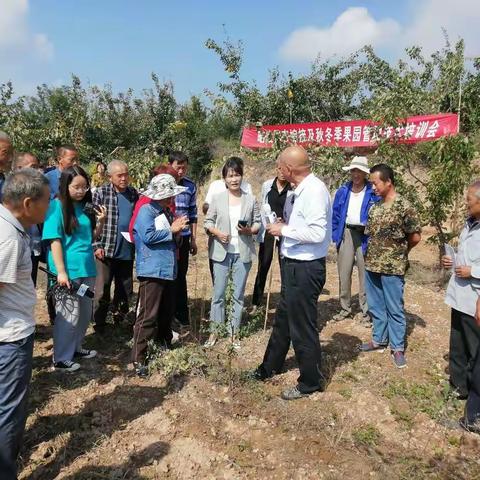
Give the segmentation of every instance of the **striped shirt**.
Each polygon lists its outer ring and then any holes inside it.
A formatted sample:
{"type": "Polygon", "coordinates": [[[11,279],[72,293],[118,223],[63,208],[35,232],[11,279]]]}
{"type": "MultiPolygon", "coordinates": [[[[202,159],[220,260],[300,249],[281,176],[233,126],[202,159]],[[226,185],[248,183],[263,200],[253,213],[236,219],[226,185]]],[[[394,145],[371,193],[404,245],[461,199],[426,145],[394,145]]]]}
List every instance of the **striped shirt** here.
{"type": "MultiPolygon", "coordinates": [[[[97,188],[93,194],[93,203],[96,205],[102,205],[106,207],[107,211],[106,221],[99,239],[93,243],[94,251],[100,248],[104,249],[106,258],[114,258],[115,250],[117,242],[119,213],[118,208],[117,194],[112,184],[110,183],[97,188]]],[[[133,207],[138,199],[138,192],[132,187],[128,186],[125,193],[133,207]]]]}
{"type": "Polygon", "coordinates": [[[0,281],[1,285],[0,290],[0,342],[14,342],[27,337],[33,333],[35,328],[34,309],[37,300],[36,293],[31,276],[32,268],[29,238],[23,227],[7,208],[0,204],[0,281]]]}

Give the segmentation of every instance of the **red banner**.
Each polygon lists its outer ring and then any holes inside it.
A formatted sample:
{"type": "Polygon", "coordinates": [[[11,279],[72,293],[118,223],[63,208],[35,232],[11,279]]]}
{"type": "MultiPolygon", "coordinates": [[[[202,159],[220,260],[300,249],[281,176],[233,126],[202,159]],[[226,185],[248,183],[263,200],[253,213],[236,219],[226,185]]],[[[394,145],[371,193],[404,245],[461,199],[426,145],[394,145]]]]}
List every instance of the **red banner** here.
{"type": "Polygon", "coordinates": [[[248,148],[271,148],[275,137],[285,140],[290,143],[316,146],[359,147],[373,146],[381,139],[390,139],[403,143],[414,143],[433,140],[445,136],[458,134],[458,114],[435,114],[435,115],[417,116],[408,118],[396,127],[378,127],[378,124],[368,120],[361,120],[299,124],[277,125],[263,126],[259,128],[252,127],[243,129],[241,145],[248,148]]]}

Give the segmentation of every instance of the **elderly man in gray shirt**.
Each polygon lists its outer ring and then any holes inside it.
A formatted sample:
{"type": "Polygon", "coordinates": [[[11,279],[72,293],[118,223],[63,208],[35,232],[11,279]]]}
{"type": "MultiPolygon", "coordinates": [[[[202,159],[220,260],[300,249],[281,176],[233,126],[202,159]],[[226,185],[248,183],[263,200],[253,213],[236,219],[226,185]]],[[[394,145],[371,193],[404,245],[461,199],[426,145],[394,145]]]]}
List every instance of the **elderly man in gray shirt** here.
{"type": "Polygon", "coordinates": [[[32,269],[30,243],[27,231],[29,227],[43,222],[48,208],[50,192],[47,179],[38,171],[31,169],[25,169],[11,174],[6,178],[3,188],[3,202],[0,206],[0,479],[5,480],[15,480],[17,476],[16,459],[20,448],[27,415],[27,406],[28,390],[32,369],[33,339],[35,327],[34,312],[37,297],[31,276],[32,269]]]}
{"type": "Polygon", "coordinates": [[[454,268],[453,273],[448,285],[445,302],[451,307],[451,325],[449,359],[450,383],[454,393],[458,398],[466,399],[469,391],[471,373],[480,343],[480,329],[475,320],[476,303],[480,293],[480,181],[476,181],[468,188],[466,200],[469,216],[460,235],[458,249],[454,259],[446,254],[442,259],[442,263],[445,268],[454,268]]]}

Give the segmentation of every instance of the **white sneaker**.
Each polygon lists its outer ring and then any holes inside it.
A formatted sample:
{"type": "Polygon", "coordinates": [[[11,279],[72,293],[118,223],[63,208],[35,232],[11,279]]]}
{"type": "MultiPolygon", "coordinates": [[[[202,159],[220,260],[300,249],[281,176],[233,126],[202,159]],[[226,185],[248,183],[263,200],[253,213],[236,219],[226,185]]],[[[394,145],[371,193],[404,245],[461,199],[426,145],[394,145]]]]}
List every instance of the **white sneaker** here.
{"type": "Polygon", "coordinates": [[[179,333],[173,330],[172,331],[172,336],[171,343],[172,345],[177,343],[179,341],[180,337],[179,333]]]}
{"type": "Polygon", "coordinates": [[[216,346],[215,345],[217,341],[217,336],[212,334],[209,338],[204,344],[205,349],[206,348],[210,348],[214,346],[216,346]]]}

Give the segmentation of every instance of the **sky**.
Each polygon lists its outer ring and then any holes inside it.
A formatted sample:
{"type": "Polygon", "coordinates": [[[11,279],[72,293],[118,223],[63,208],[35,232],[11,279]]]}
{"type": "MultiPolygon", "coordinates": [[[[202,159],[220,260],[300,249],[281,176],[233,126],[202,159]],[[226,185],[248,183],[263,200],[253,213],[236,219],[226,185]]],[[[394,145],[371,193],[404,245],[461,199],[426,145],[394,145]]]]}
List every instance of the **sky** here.
{"type": "Polygon", "coordinates": [[[282,73],[308,71],[310,63],[319,55],[324,59],[348,54],[369,43],[387,60],[397,60],[405,47],[416,44],[431,52],[444,46],[442,28],[446,29],[453,44],[460,36],[466,40],[466,56],[480,56],[480,0],[377,0],[365,1],[283,0],[245,1],[211,0],[180,0],[175,1],[149,0],[0,0],[0,83],[12,80],[17,94],[33,94],[38,84],[61,85],[70,81],[71,74],[77,74],[84,84],[111,85],[114,91],[123,91],[131,87],[137,93],[151,86],[150,73],[155,72],[161,80],[173,82],[177,99],[183,102],[193,94],[202,94],[205,89],[216,90],[218,82],[228,79],[218,58],[203,46],[208,37],[220,42],[228,36],[232,41],[244,41],[245,54],[241,75],[245,80],[255,80],[262,89],[267,83],[269,69],[278,66],[282,73]]]}

